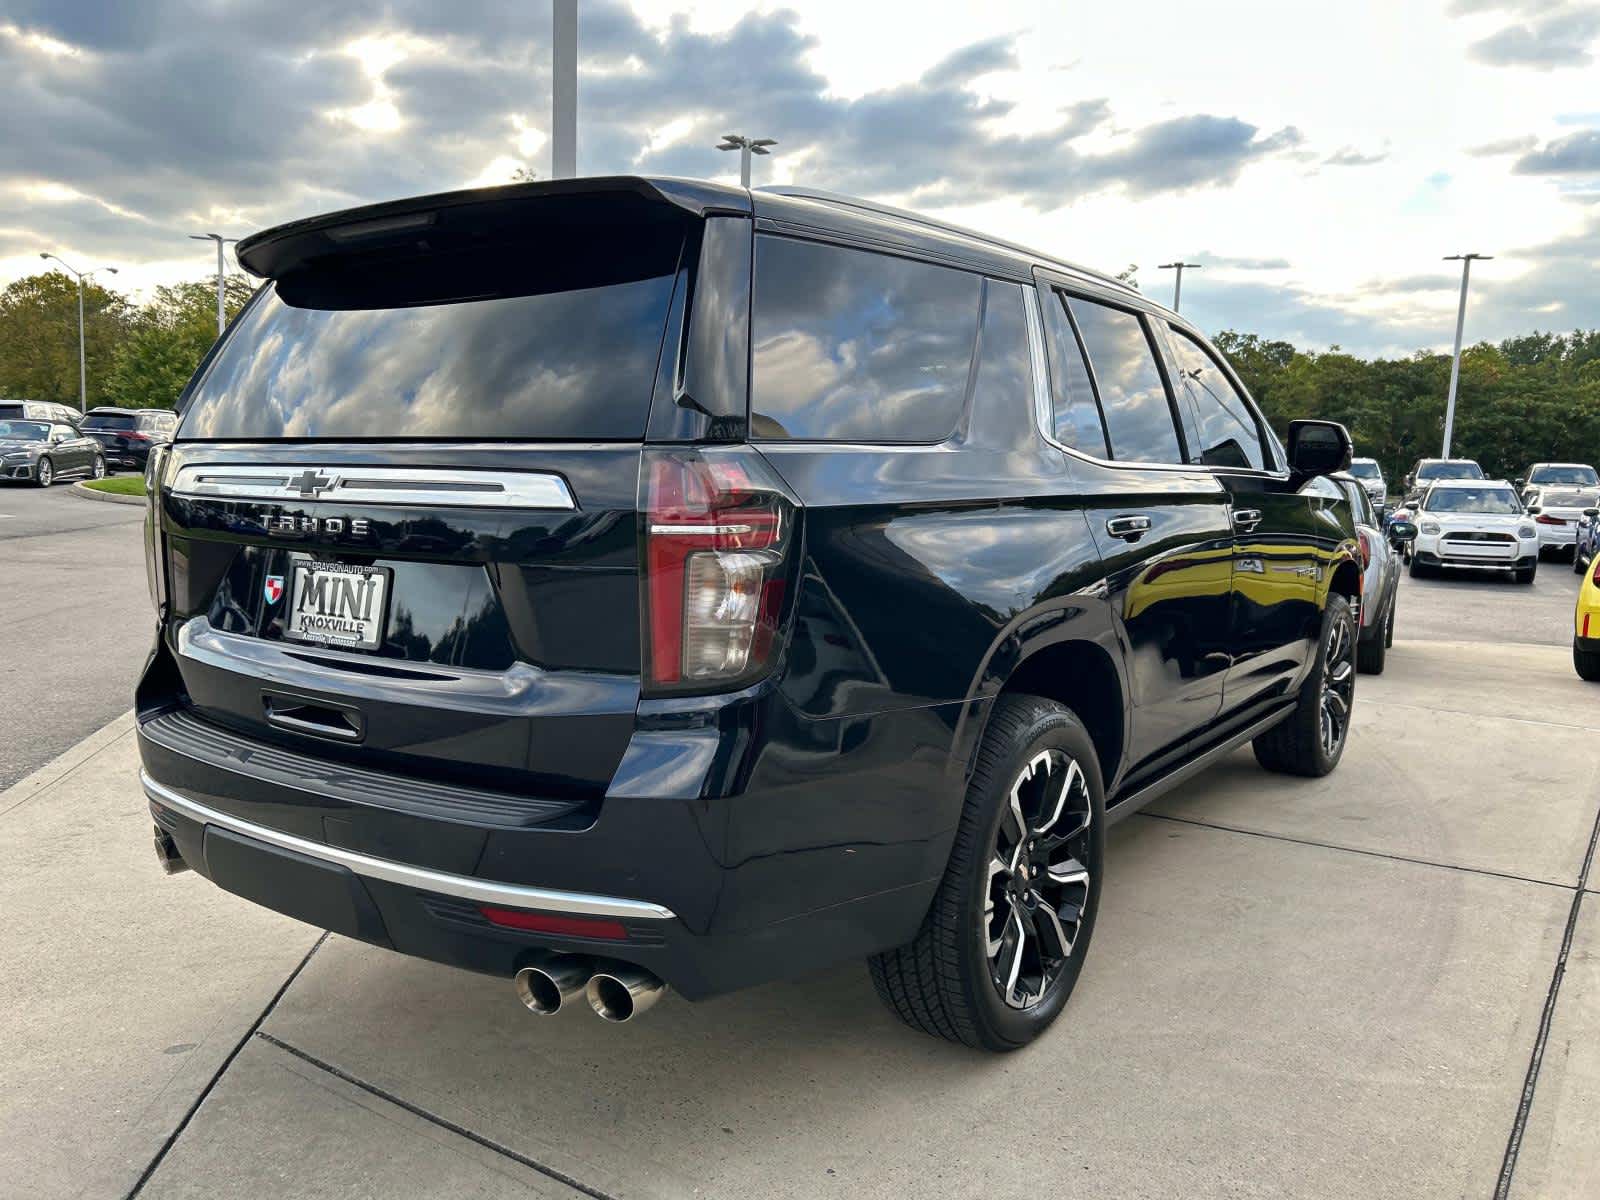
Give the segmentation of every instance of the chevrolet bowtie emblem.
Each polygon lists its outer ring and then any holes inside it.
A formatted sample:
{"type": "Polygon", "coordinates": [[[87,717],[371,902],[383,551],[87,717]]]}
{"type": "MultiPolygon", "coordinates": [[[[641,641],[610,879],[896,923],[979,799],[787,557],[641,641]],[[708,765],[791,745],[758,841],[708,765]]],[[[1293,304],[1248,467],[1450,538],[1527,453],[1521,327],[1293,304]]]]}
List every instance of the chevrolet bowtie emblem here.
{"type": "Polygon", "coordinates": [[[338,476],[323,475],[315,469],[308,468],[298,476],[290,479],[287,486],[292,489],[296,489],[302,497],[311,498],[333,486],[337,482],[338,476]]]}

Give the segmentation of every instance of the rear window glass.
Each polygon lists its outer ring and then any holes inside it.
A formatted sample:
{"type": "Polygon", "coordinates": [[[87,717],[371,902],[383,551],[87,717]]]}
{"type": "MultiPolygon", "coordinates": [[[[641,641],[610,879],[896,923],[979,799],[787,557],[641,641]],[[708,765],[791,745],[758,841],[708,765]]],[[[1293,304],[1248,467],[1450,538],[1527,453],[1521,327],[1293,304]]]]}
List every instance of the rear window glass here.
{"type": "Polygon", "coordinates": [[[1419,480],[1459,480],[1484,478],[1484,472],[1475,462],[1436,462],[1421,465],[1415,477],[1419,480]]]}
{"type": "Polygon", "coordinates": [[[1529,477],[1529,483],[1536,483],[1594,485],[1600,484],[1600,480],[1594,468],[1585,466],[1546,466],[1535,469],[1529,477]]]}
{"type": "Polygon", "coordinates": [[[134,429],[137,424],[137,419],[134,415],[106,414],[102,415],[90,415],[82,420],[79,425],[84,429],[125,430],[134,429]]]}
{"type": "Polygon", "coordinates": [[[534,245],[497,245],[449,254],[355,264],[271,283],[239,320],[186,404],[179,435],[191,439],[363,438],[446,438],[632,440],[643,436],[682,239],[681,229],[607,230],[593,238],[546,238],[534,245]]]}
{"type": "Polygon", "coordinates": [[[1544,507],[1566,507],[1583,508],[1596,506],[1597,493],[1574,491],[1550,491],[1542,494],[1537,501],[1544,507]]]}
{"type": "Polygon", "coordinates": [[[760,439],[835,440],[935,443],[950,437],[962,413],[978,325],[981,279],[978,275],[908,259],[766,235],[757,240],[752,328],[751,432],[760,439]]]}
{"type": "Polygon", "coordinates": [[[1356,478],[1364,480],[1379,480],[1381,476],[1381,471],[1376,463],[1355,461],[1349,468],[1349,473],[1356,478]]]}

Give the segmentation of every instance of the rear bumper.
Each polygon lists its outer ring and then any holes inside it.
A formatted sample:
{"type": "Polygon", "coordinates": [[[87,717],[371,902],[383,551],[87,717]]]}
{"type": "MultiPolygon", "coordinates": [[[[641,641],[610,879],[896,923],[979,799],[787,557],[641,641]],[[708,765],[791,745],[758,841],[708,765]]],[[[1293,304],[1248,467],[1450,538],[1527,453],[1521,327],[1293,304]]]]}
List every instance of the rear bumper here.
{"type": "Polygon", "coordinates": [[[1541,547],[1565,547],[1572,546],[1576,540],[1576,529],[1573,525],[1557,526],[1544,526],[1539,527],[1539,539],[1541,547]]]}
{"type": "Polygon", "coordinates": [[[759,764],[732,795],[673,795],[665,785],[697,768],[702,778],[731,739],[641,733],[600,806],[565,803],[513,811],[504,795],[444,787],[445,796],[415,795],[407,782],[325,763],[320,778],[296,777],[294,761],[319,762],[218,729],[205,739],[174,736],[174,713],[146,715],[138,726],[143,784],[155,821],[170,833],[188,865],[221,887],[316,926],[448,965],[509,977],[541,950],[596,955],[644,966],[691,1000],[797,974],[899,945],[913,937],[942,874],[965,781],[947,781],[954,804],[934,819],[926,778],[904,763],[926,758],[926,740],[939,738],[932,709],[885,716],[865,748],[878,767],[868,771],[860,749],[838,756],[826,776],[776,785],[759,764]],[[479,905],[611,922],[625,937],[556,936],[493,925],[479,905]],[[890,818],[898,828],[866,831],[851,812],[890,818]],[[908,793],[891,794],[898,773],[908,793]]]}

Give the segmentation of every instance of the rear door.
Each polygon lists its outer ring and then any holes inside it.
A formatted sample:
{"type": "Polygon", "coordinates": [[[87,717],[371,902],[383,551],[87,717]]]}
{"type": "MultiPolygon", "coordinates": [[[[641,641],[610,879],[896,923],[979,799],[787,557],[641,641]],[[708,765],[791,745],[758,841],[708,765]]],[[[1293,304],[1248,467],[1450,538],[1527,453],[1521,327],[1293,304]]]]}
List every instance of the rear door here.
{"type": "Polygon", "coordinates": [[[1120,620],[1132,705],[1128,783],[1180,748],[1219,713],[1229,661],[1231,534],[1227,493],[1207,471],[1189,466],[1171,398],[1158,360],[1148,316],[1111,298],[1049,289],[1042,291],[1046,336],[1057,393],[1054,440],[1090,459],[1075,468],[1084,475],[1086,512],[1120,620]],[[1075,389],[1076,396],[1061,396],[1062,386],[1075,389]]]}
{"type": "Polygon", "coordinates": [[[678,359],[683,309],[704,227],[664,204],[659,214],[628,198],[559,195],[498,213],[443,211],[420,216],[428,237],[322,238],[283,267],[266,246],[263,261],[282,275],[259,292],[183,399],[180,431],[162,466],[161,510],[169,591],[167,634],[183,699],[200,718],[310,754],[481,787],[598,796],[627,746],[641,684],[637,513],[641,448],[660,376],[669,404],[685,373],[678,359]]]}
{"type": "Polygon", "coordinates": [[[1209,470],[1230,495],[1233,555],[1230,655],[1223,707],[1231,713],[1289,689],[1303,669],[1320,633],[1319,597],[1326,577],[1328,552],[1337,539],[1329,537],[1323,512],[1329,502],[1292,489],[1280,450],[1242,388],[1214,352],[1195,333],[1166,321],[1160,329],[1178,391],[1190,461],[1209,470]]]}

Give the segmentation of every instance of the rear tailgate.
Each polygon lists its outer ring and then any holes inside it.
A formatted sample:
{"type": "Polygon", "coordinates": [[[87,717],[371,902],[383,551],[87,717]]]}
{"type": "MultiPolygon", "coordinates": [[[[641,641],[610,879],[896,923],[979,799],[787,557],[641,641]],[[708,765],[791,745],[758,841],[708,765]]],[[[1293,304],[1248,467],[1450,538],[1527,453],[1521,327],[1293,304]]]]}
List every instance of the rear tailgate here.
{"type": "Polygon", "coordinates": [[[270,277],[186,392],[177,439],[159,463],[157,581],[178,702],[196,719],[318,759],[533,797],[599,798],[629,742],[640,690],[638,475],[654,394],[689,387],[679,355],[705,224],[694,204],[633,179],[454,194],[294,224],[241,243],[241,261],[270,277]]]}

